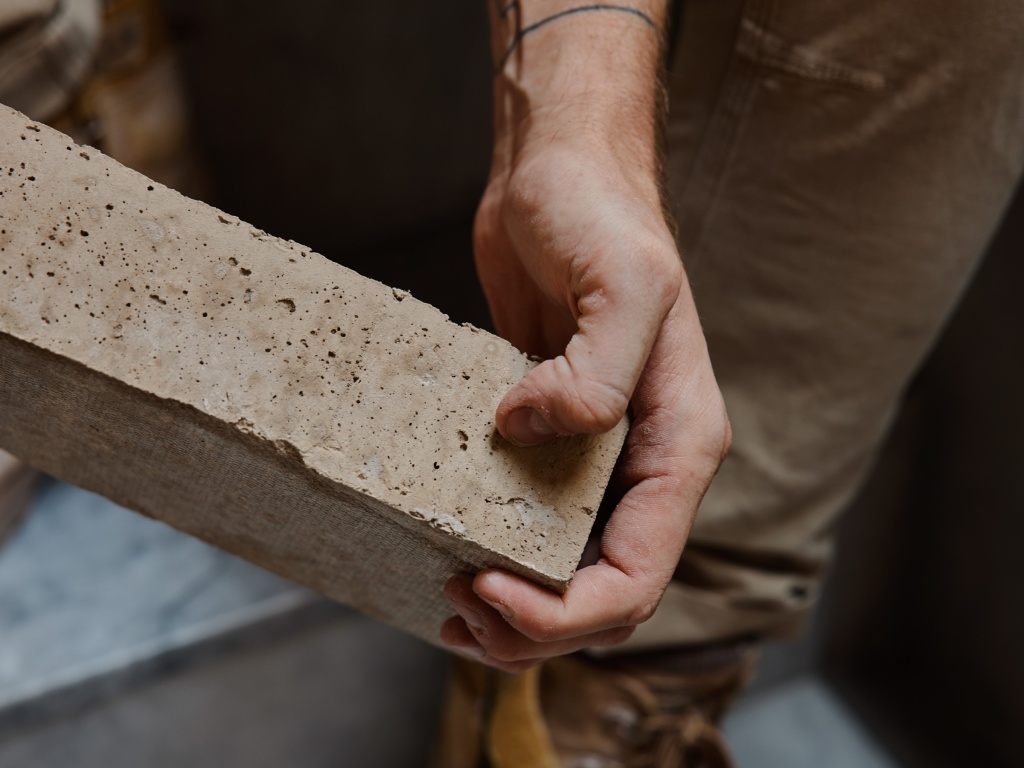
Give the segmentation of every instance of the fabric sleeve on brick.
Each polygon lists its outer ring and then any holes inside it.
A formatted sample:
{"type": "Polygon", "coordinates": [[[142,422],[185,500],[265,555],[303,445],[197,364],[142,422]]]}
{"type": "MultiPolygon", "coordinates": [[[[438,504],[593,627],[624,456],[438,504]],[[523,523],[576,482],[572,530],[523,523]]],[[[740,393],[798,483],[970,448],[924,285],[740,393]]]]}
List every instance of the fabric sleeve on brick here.
{"type": "Polygon", "coordinates": [[[564,589],[574,572],[626,431],[624,423],[606,436],[571,438],[543,448],[517,449],[496,435],[492,417],[498,401],[532,364],[505,341],[469,326],[456,325],[430,306],[168,189],[5,107],[0,109],[0,445],[53,474],[182,530],[433,642],[448,610],[440,589],[450,574],[499,565],[558,591],[564,589]]]}

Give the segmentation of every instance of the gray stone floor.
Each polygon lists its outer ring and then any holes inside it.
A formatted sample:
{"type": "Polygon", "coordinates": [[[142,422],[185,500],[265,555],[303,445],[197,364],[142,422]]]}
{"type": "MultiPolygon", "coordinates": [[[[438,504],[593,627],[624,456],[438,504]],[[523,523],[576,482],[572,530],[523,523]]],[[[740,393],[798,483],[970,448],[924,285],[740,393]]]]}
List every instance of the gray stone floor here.
{"type": "Polygon", "coordinates": [[[60,483],[50,483],[41,494],[32,515],[0,554],[0,735],[9,723],[22,723],[87,702],[95,694],[111,692],[169,666],[181,666],[189,658],[212,654],[218,644],[250,642],[326,611],[327,603],[305,590],[162,525],[122,509],[100,497],[60,483]]]}
{"type": "Polygon", "coordinates": [[[825,683],[813,676],[806,676],[773,687],[742,699],[726,719],[725,732],[740,768],[810,768],[815,765],[824,768],[898,768],[896,764],[859,724],[853,715],[825,683]]]}
{"type": "Polygon", "coordinates": [[[442,653],[374,622],[356,617],[305,630],[285,640],[234,654],[181,675],[164,678],[91,707],[82,713],[0,739],[0,768],[222,768],[226,766],[252,768],[342,768],[426,766],[446,664],[442,653]]]}
{"type": "MultiPolygon", "coordinates": [[[[329,605],[297,587],[82,491],[55,483],[46,490],[31,518],[0,557],[0,768],[150,768],[375,766],[401,768],[427,765],[446,665],[444,653],[372,621],[329,605]]],[[[894,766],[825,684],[807,676],[757,690],[741,701],[727,722],[727,731],[741,768],[888,768],[894,766]]]]}

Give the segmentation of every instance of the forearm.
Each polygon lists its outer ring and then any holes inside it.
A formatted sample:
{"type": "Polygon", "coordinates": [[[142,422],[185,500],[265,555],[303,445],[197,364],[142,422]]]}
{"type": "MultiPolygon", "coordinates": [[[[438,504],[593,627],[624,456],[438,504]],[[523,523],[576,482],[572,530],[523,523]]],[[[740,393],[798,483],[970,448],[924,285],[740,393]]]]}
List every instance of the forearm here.
{"type": "Polygon", "coordinates": [[[503,0],[491,0],[492,51],[496,67],[494,94],[495,100],[496,166],[510,165],[517,152],[538,138],[548,142],[584,142],[617,158],[621,164],[654,179],[657,174],[657,141],[661,104],[659,81],[667,6],[666,0],[623,0],[609,4],[587,0],[524,0],[502,5],[503,0]]]}

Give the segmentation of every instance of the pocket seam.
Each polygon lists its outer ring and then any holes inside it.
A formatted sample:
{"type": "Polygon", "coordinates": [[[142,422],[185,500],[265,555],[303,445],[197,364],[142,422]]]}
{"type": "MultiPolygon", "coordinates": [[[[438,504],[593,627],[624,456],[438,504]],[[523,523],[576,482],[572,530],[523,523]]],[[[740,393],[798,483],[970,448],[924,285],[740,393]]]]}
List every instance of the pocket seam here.
{"type": "Polygon", "coordinates": [[[791,42],[755,23],[749,17],[742,20],[736,50],[739,55],[755,64],[787,74],[814,81],[831,83],[850,87],[858,90],[874,92],[884,90],[887,84],[886,79],[881,73],[855,67],[839,62],[824,60],[821,55],[800,44],[791,42]]]}

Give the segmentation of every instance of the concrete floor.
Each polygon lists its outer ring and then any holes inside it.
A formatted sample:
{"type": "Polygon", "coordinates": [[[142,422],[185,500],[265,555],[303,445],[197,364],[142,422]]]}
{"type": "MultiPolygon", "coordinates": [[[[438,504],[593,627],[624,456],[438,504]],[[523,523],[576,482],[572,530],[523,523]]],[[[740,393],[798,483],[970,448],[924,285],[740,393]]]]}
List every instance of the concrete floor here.
{"type": "Polygon", "coordinates": [[[308,767],[423,766],[429,750],[445,668],[443,653],[368,620],[354,618],[300,633],[286,640],[232,655],[183,675],[162,679],[66,718],[0,740],[0,768],[222,768],[227,765],[254,768],[308,767]]]}
{"type": "MultiPolygon", "coordinates": [[[[368,619],[344,611],[322,612],[307,622],[286,622],[267,635],[267,606],[294,617],[294,603],[304,603],[291,586],[183,536],[76,489],[55,484],[43,496],[31,520],[0,557],[0,672],[0,748],[0,768],[196,768],[363,767],[402,768],[427,765],[447,661],[444,653],[368,619]],[[212,633],[235,638],[209,651],[212,633]],[[135,672],[118,672],[118,658],[135,672]],[[237,617],[255,616],[248,629],[237,617]],[[145,665],[145,652],[162,662],[145,665]],[[237,619],[218,623],[220,613],[237,619]]],[[[740,701],[726,725],[740,768],[888,768],[894,766],[830,689],[816,677],[803,677],[757,689],[740,701]]]]}
{"type": "Polygon", "coordinates": [[[725,732],[740,768],[885,768],[897,768],[897,764],[872,738],[828,685],[815,676],[804,676],[741,699],[726,721],[725,732]]]}
{"type": "MultiPolygon", "coordinates": [[[[284,641],[228,657],[184,675],[160,680],[70,717],[0,739],[0,768],[219,768],[223,766],[335,768],[411,768],[425,766],[432,742],[445,666],[443,654],[367,619],[354,618],[303,631],[284,641]]],[[[896,768],[824,683],[814,678],[803,678],[742,700],[729,718],[725,729],[740,768],[896,768]]]]}

